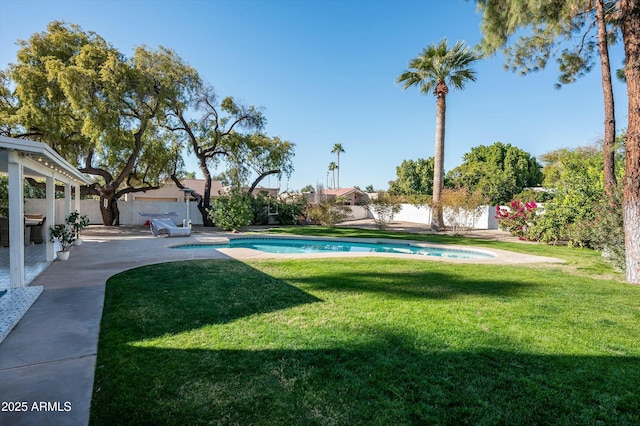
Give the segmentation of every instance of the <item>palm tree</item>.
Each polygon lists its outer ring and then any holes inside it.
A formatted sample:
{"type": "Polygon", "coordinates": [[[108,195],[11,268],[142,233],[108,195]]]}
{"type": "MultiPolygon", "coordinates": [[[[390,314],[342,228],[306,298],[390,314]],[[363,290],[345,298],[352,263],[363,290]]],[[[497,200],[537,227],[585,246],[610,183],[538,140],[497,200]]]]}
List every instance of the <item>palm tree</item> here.
{"type": "Polygon", "coordinates": [[[339,190],[340,186],[340,154],[345,152],[342,145],[343,144],[337,143],[333,146],[331,153],[336,153],[337,155],[337,168],[338,172],[337,177],[337,187],[339,190]]]}
{"type": "Polygon", "coordinates": [[[335,162],[331,162],[329,165],[329,171],[332,172],[332,187],[335,188],[335,180],[336,182],[335,175],[335,170],[339,168],[338,167],[335,162]]]}
{"type": "Polygon", "coordinates": [[[444,222],[440,200],[444,182],[444,153],[445,131],[446,98],[450,87],[454,89],[462,89],[467,81],[476,81],[475,71],[469,67],[481,57],[462,42],[457,42],[450,50],[447,45],[447,40],[443,39],[439,44],[429,45],[415,58],[410,61],[408,66],[409,70],[401,74],[396,80],[396,84],[402,84],[403,90],[416,85],[421,93],[426,95],[432,93],[436,96],[437,101],[434,170],[433,201],[435,213],[432,217],[431,227],[435,230],[441,230],[444,226],[444,222]]]}

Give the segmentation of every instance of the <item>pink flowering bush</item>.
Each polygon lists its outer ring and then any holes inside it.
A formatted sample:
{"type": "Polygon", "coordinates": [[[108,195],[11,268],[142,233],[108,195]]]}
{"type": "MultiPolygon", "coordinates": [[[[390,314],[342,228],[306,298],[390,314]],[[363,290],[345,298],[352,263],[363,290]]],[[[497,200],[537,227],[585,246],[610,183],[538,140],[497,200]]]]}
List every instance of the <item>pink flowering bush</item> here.
{"type": "Polygon", "coordinates": [[[510,203],[510,208],[502,208],[499,206],[496,207],[496,214],[495,218],[498,219],[498,224],[500,229],[507,231],[523,240],[529,239],[529,231],[536,219],[536,214],[537,204],[533,201],[525,203],[519,200],[515,200],[510,203]]]}

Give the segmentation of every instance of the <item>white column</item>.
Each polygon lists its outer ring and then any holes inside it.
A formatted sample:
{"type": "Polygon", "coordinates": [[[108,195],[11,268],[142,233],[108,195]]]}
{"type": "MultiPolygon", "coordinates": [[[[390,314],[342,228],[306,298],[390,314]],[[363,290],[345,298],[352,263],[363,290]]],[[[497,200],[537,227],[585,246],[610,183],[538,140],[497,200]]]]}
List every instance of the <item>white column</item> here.
{"type": "Polygon", "coordinates": [[[46,260],[51,261],[55,260],[54,243],[49,240],[50,235],[49,226],[55,225],[57,222],[55,211],[56,211],[55,204],[55,183],[53,175],[46,177],[46,220],[45,224],[46,228],[46,260]]]}
{"type": "Polygon", "coordinates": [[[72,211],[71,187],[71,186],[69,182],[65,182],[64,185],[64,218],[61,218],[61,221],[65,219],[69,216],[72,211]]]}
{"type": "Polygon", "coordinates": [[[74,187],[74,201],[73,210],[77,211],[80,213],[81,210],[80,205],[80,186],[78,182],[75,182],[74,187]]]}
{"type": "Polygon", "coordinates": [[[10,287],[16,288],[25,286],[24,275],[24,207],[23,168],[17,151],[10,151],[8,157],[8,172],[9,178],[8,182],[9,196],[9,231],[10,259],[10,287]]]}

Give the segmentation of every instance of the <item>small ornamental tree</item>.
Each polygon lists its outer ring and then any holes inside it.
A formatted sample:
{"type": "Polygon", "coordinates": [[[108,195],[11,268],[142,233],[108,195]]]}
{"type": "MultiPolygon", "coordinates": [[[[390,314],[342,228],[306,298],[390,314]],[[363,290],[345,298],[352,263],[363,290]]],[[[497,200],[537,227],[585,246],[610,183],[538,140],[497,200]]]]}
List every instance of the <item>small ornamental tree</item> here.
{"type": "Polygon", "coordinates": [[[498,219],[499,229],[507,231],[523,240],[529,239],[529,233],[531,228],[535,222],[537,205],[535,202],[530,202],[524,203],[518,200],[515,200],[510,203],[510,208],[502,208],[499,206],[496,207],[496,219],[498,219]]]}
{"type": "Polygon", "coordinates": [[[79,238],[79,233],[89,225],[89,220],[87,215],[85,214],[80,215],[79,211],[74,211],[67,217],[66,222],[71,228],[76,239],[79,238]]]}
{"type": "Polygon", "coordinates": [[[50,242],[59,242],[61,246],[61,251],[68,251],[69,249],[76,239],[73,232],[67,224],[57,224],[49,227],[50,235],[50,242]]]}
{"type": "Polygon", "coordinates": [[[485,202],[485,198],[479,190],[472,192],[466,187],[461,187],[453,189],[444,189],[442,195],[443,212],[446,219],[454,232],[457,232],[463,229],[473,229],[482,211],[482,206],[485,202]]]}
{"type": "Polygon", "coordinates": [[[395,214],[399,213],[402,209],[399,199],[397,197],[386,194],[382,191],[378,191],[378,197],[369,201],[365,207],[369,211],[371,212],[374,217],[374,221],[379,229],[385,229],[388,223],[392,221],[395,214]]]}

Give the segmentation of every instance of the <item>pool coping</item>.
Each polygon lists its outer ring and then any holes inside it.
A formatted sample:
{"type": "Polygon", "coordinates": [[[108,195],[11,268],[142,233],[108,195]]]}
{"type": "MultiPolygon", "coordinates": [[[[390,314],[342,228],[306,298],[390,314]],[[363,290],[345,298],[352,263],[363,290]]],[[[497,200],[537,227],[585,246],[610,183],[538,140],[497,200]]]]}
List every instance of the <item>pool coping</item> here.
{"type": "Polygon", "coordinates": [[[405,239],[374,238],[332,237],[317,236],[311,237],[276,233],[262,236],[258,233],[244,233],[215,236],[210,236],[194,234],[186,241],[168,243],[165,247],[171,249],[181,245],[203,245],[216,244],[223,245],[234,239],[284,239],[377,244],[386,244],[405,245],[417,247],[434,248],[466,252],[475,252],[492,255],[492,258],[459,258],[432,256],[417,254],[379,252],[335,252],[313,253],[269,253],[247,248],[221,248],[211,247],[212,250],[216,250],[230,257],[237,259],[253,258],[258,259],[303,259],[349,257],[390,257],[395,258],[459,263],[498,264],[562,263],[566,262],[561,259],[543,256],[524,254],[505,250],[467,245],[456,245],[405,239]]]}

